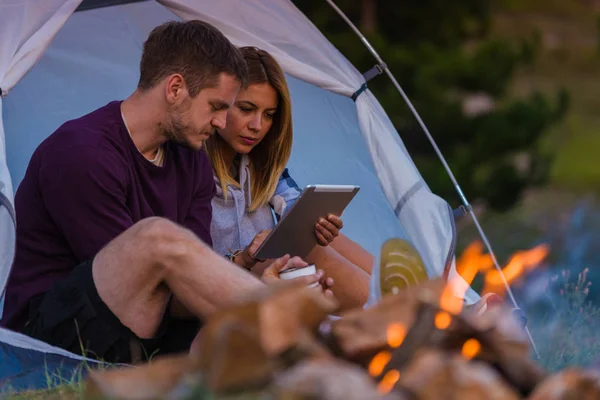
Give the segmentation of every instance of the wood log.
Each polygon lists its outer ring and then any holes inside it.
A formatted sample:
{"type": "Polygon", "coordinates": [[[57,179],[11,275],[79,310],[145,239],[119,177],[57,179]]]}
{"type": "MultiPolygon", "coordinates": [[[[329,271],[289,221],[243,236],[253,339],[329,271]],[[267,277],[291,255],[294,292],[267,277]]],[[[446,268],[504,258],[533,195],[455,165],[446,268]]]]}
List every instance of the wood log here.
{"type": "Polygon", "coordinates": [[[295,400],[300,399],[343,400],[402,400],[406,399],[399,393],[383,394],[378,393],[375,383],[368,376],[362,368],[342,360],[312,360],[302,362],[280,374],[275,380],[270,390],[276,399],[295,400]]]}
{"type": "Polygon", "coordinates": [[[387,347],[387,330],[390,324],[398,324],[408,330],[415,322],[421,298],[426,298],[433,302],[440,298],[445,284],[443,280],[434,280],[401,291],[398,294],[384,297],[381,302],[369,308],[349,311],[341,314],[341,319],[334,321],[331,325],[330,336],[323,339],[338,356],[366,366],[374,355],[387,347]]]}
{"type": "Polygon", "coordinates": [[[534,391],[528,399],[531,400],[585,400],[600,399],[600,371],[591,369],[587,370],[571,367],[545,379],[534,391]]]}
{"type": "Polygon", "coordinates": [[[280,285],[272,286],[258,292],[253,296],[247,296],[236,304],[218,311],[212,316],[203,329],[198,347],[200,369],[203,373],[207,387],[217,393],[234,391],[262,386],[271,381],[276,371],[291,365],[305,358],[326,358],[331,356],[328,350],[315,339],[319,325],[331,313],[337,309],[336,301],[325,298],[320,292],[289,282],[285,282],[280,285]]]}
{"type": "Polygon", "coordinates": [[[452,399],[471,400],[485,399],[490,400],[516,400],[521,398],[516,391],[507,384],[496,371],[485,363],[469,361],[459,355],[432,349],[421,349],[401,373],[395,389],[405,393],[410,393],[412,398],[422,400],[452,399]]]}

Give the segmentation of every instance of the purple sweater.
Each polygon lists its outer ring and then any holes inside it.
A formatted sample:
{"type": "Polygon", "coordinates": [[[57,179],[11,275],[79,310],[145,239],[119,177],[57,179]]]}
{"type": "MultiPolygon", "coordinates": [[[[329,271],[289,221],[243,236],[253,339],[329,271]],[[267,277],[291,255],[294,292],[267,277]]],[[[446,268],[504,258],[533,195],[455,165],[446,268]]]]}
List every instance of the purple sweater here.
{"type": "Polygon", "coordinates": [[[162,168],[152,164],[139,153],[124,125],[120,111],[120,102],[115,101],[81,118],[67,122],[60,127],[36,149],[14,199],[17,218],[17,246],[16,257],[8,283],[2,325],[21,332],[28,317],[28,303],[31,298],[48,290],[57,281],[67,276],[71,270],[81,262],[92,259],[102,247],[137,221],[153,216],[165,217],[190,229],[211,246],[210,228],[212,212],[211,201],[215,193],[212,169],[205,153],[188,150],[171,143],[166,143],[164,163],[162,168]]]}

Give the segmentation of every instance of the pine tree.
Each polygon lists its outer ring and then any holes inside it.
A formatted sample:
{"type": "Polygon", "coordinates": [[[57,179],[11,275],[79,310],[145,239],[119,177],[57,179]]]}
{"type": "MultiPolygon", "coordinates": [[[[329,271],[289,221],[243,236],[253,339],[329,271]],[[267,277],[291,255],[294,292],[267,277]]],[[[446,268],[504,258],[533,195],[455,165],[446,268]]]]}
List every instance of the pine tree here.
{"type": "MultiPolygon", "coordinates": [[[[562,90],[552,98],[542,93],[534,93],[525,98],[511,98],[509,94],[511,79],[518,69],[525,67],[535,59],[539,43],[536,36],[520,41],[510,41],[493,37],[490,33],[492,14],[491,0],[465,0],[450,2],[443,0],[405,0],[401,2],[369,0],[339,0],[335,2],[363,32],[378,51],[421,115],[449,163],[466,194],[472,200],[480,200],[496,210],[506,210],[515,204],[525,188],[546,182],[552,157],[540,150],[539,142],[549,127],[563,117],[568,107],[568,94],[562,90]]],[[[421,172],[433,191],[454,205],[459,203],[454,189],[421,129],[396,90],[384,75],[369,82],[369,87],[382,103],[421,172]]],[[[352,63],[364,72],[372,67],[376,61],[351,30],[327,3],[308,0],[294,0],[296,4],[352,63]]]]}

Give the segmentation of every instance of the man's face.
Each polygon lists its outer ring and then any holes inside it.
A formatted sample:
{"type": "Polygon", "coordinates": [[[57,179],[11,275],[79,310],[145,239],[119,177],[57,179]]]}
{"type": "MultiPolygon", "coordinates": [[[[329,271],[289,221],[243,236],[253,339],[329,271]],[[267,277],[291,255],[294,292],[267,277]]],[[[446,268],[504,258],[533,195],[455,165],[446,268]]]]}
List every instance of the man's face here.
{"type": "Polygon", "coordinates": [[[169,106],[166,122],[161,126],[167,138],[186,148],[196,151],[201,149],[205,140],[218,129],[224,129],[226,125],[227,113],[234,102],[241,85],[233,76],[222,73],[219,77],[217,85],[213,88],[202,89],[193,99],[186,91],[177,103],[169,106]]]}

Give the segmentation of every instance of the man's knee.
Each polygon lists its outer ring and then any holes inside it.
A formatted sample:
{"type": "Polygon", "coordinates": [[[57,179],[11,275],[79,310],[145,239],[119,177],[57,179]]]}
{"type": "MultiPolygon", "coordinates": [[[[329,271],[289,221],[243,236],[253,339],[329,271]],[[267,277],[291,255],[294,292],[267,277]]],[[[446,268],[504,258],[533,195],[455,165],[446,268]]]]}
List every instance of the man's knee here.
{"type": "Polygon", "coordinates": [[[167,219],[159,217],[149,217],[137,222],[131,229],[137,242],[152,244],[160,243],[179,240],[180,237],[187,234],[186,229],[174,223],[167,219]]]}
{"type": "Polygon", "coordinates": [[[143,220],[134,225],[136,246],[154,261],[159,267],[169,267],[185,264],[185,260],[190,258],[194,252],[198,252],[201,249],[209,248],[197,238],[191,231],[172,222],[166,219],[157,217],[151,217],[143,220]]]}

